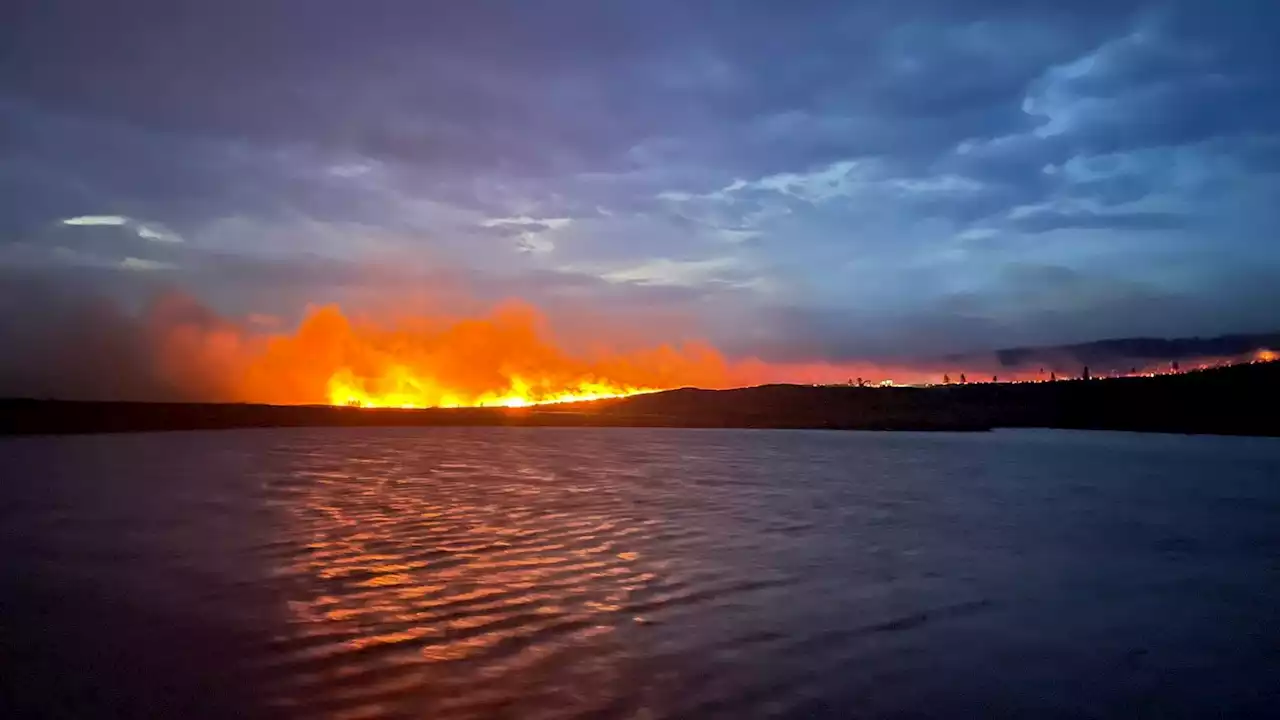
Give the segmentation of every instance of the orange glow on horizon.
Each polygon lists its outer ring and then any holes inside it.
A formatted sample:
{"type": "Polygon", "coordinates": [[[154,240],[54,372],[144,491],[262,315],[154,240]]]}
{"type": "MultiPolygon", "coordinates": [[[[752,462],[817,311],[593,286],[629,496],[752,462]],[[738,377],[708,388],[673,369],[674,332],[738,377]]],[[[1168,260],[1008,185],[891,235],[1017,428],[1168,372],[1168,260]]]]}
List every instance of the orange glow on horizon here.
{"type": "MultiPolygon", "coordinates": [[[[536,307],[517,301],[505,303],[484,314],[461,317],[427,314],[351,318],[335,305],[312,308],[293,332],[264,334],[223,319],[186,296],[161,297],[147,311],[144,328],[158,376],[188,399],[277,404],[318,404],[378,408],[520,407],[616,398],[685,387],[723,389],[777,383],[872,386],[1045,382],[1080,378],[1084,367],[1068,356],[1042,366],[1039,361],[1006,368],[994,354],[960,361],[888,365],[868,362],[768,362],[754,358],[728,359],[706,341],[624,347],[616,340],[605,342],[579,325],[567,324],[568,337],[556,334],[536,307]]],[[[1091,378],[1154,376],[1244,363],[1277,361],[1279,354],[1263,348],[1241,356],[1185,358],[1181,362],[1116,360],[1115,367],[1091,367],[1091,378]]],[[[625,338],[628,328],[614,326],[625,338]]]]}
{"type": "Polygon", "coordinates": [[[511,377],[507,391],[487,391],[477,395],[464,396],[442,389],[430,387],[430,382],[403,368],[395,368],[389,377],[366,379],[355,377],[346,367],[330,378],[328,386],[328,402],[333,405],[375,408],[421,409],[426,408],[500,407],[513,408],[611,399],[656,392],[669,388],[640,388],[603,382],[583,381],[572,387],[560,388],[533,385],[518,377],[511,377]],[[395,387],[385,389],[388,382],[395,387]]]}
{"type": "Polygon", "coordinates": [[[716,350],[705,344],[665,345],[626,353],[598,347],[572,353],[556,341],[539,312],[527,304],[512,301],[486,315],[459,319],[409,316],[390,323],[349,319],[336,305],[313,309],[294,334],[272,336],[251,363],[239,393],[249,399],[284,404],[321,402],[342,406],[403,408],[515,407],[616,398],[686,386],[730,387],[742,380],[716,350]]]}

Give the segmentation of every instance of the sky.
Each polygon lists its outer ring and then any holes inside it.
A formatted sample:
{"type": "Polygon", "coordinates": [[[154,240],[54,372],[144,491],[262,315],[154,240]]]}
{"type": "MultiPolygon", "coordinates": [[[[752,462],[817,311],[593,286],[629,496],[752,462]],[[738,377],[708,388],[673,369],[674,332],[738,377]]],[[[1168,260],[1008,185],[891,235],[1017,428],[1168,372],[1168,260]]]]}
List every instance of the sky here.
{"type": "Polygon", "coordinates": [[[387,308],[464,294],[478,304],[518,296],[556,313],[584,311],[643,327],[650,334],[695,332],[729,353],[787,360],[907,356],[1132,336],[1180,336],[1275,330],[1280,299],[1280,6],[1270,0],[965,0],[751,2],[664,0],[245,2],[10,0],[0,12],[0,313],[39,323],[49,307],[72,297],[106,297],[127,309],[166,289],[180,288],[220,313],[286,328],[309,304],[339,302],[346,308],[387,308]]]}

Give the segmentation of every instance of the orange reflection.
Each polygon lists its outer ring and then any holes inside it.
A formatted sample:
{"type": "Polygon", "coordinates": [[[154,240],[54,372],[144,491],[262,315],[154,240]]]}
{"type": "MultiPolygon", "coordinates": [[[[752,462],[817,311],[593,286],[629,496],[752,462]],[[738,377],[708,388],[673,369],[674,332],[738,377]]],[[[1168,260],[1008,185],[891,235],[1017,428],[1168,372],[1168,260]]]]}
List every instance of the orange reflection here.
{"type": "Polygon", "coordinates": [[[493,488],[474,489],[487,478],[503,478],[500,468],[461,462],[434,464],[406,488],[394,457],[372,462],[343,461],[343,467],[301,468],[288,479],[294,495],[276,504],[287,516],[288,537],[301,539],[298,552],[280,555],[276,574],[296,588],[289,637],[279,640],[287,662],[304,669],[285,695],[303,708],[317,701],[347,703],[372,713],[404,711],[403,702],[429,702],[431,713],[509,701],[541,675],[583,674],[579,701],[607,703],[622,680],[617,662],[626,651],[613,636],[619,627],[636,626],[627,610],[636,595],[661,585],[660,565],[625,547],[630,527],[619,524],[595,504],[599,494],[572,492],[551,472],[532,470],[493,488]]]}

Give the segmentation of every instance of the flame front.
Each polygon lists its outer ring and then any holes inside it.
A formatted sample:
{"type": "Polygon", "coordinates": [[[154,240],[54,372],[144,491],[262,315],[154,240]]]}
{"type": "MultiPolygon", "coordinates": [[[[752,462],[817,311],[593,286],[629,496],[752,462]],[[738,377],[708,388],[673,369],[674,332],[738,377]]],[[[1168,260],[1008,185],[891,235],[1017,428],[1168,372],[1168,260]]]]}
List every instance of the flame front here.
{"type": "Polygon", "coordinates": [[[320,402],[345,406],[412,408],[446,407],[512,407],[616,398],[689,385],[720,387],[728,382],[727,365],[718,352],[706,345],[664,346],[626,353],[599,347],[578,347],[576,352],[556,342],[538,311],[523,303],[509,303],[486,315],[460,319],[407,317],[391,323],[352,321],[334,306],[312,310],[295,334],[274,336],[250,368],[243,394],[256,400],[281,403],[320,402]]]}
{"type": "MultiPolygon", "coordinates": [[[[963,363],[898,365],[823,362],[771,363],[752,358],[727,359],[705,341],[637,347],[627,325],[611,321],[608,338],[577,323],[560,326],[571,333],[568,339],[553,332],[541,313],[527,303],[509,302],[490,312],[459,317],[430,314],[405,314],[350,318],[336,306],[313,308],[293,333],[255,334],[224,320],[187,298],[166,296],[149,308],[140,335],[148,340],[155,375],[169,391],[165,398],[282,404],[326,404],[367,407],[513,407],[614,398],[683,387],[719,389],[777,382],[856,385],[933,384],[944,382],[1040,382],[1081,376],[1083,368],[1077,359],[1007,368],[996,356],[963,363]]],[[[1184,358],[1179,362],[1147,360],[1091,369],[1091,377],[1143,376],[1188,371],[1241,363],[1275,361],[1278,353],[1263,348],[1241,356],[1184,358]]]]}
{"type": "Polygon", "coordinates": [[[582,380],[570,386],[559,385],[546,381],[531,383],[518,376],[509,377],[507,389],[482,392],[478,394],[453,391],[417,374],[410,368],[395,366],[379,377],[358,377],[348,368],[342,368],[328,382],[328,396],[330,404],[343,406],[396,408],[521,407],[546,404],[580,402],[623,397],[659,391],[664,388],[639,387],[602,381],[582,380]]]}

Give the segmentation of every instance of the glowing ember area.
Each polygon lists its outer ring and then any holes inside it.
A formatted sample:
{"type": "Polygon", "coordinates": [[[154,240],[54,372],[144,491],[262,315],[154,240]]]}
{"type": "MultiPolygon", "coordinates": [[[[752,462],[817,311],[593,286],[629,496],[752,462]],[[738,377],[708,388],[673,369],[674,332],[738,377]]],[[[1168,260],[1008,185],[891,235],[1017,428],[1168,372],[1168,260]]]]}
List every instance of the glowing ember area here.
{"type": "Polygon", "coordinates": [[[329,399],[331,404],[361,407],[417,408],[434,407],[452,408],[461,407],[521,407],[544,404],[579,402],[615,398],[658,391],[663,388],[642,388],[610,384],[606,382],[583,381],[568,389],[544,383],[532,384],[519,377],[510,377],[509,390],[484,392],[479,395],[461,395],[435,385],[431,380],[415,376],[411,370],[397,367],[390,374],[377,378],[357,378],[345,367],[329,381],[329,399]]]}

